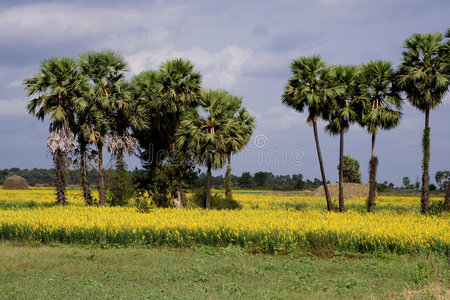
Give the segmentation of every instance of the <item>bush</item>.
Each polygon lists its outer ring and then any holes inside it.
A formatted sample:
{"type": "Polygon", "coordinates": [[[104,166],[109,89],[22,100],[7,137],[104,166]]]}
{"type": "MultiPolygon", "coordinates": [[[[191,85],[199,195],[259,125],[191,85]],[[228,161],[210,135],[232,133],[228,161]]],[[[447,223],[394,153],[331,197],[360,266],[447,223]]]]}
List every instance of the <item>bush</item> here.
{"type": "Polygon", "coordinates": [[[149,213],[151,209],[153,209],[157,207],[156,205],[150,196],[148,192],[144,191],[146,192],[138,192],[138,193],[135,198],[135,205],[137,209],[138,212],[145,213],[149,213]]]}
{"type": "Polygon", "coordinates": [[[428,210],[430,215],[438,215],[443,213],[444,211],[445,213],[444,204],[444,200],[440,200],[442,201],[433,201],[430,203],[429,210],[428,210]]]}
{"type": "Polygon", "coordinates": [[[383,184],[381,184],[377,183],[377,192],[382,192],[387,191],[385,190],[389,187],[387,185],[383,184]]]}
{"type": "MultiPolygon", "coordinates": [[[[216,193],[211,195],[211,199],[210,197],[211,205],[211,209],[240,209],[241,205],[233,199],[227,199],[221,194],[216,193]]],[[[202,188],[194,191],[193,196],[189,199],[191,206],[205,208],[206,190],[205,188],[202,188]]]]}
{"type": "Polygon", "coordinates": [[[111,206],[126,206],[129,200],[133,195],[134,191],[133,190],[133,185],[130,179],[128,172],[124,170],[119,171],[112,171],[108,176],[108,180],[106,185],[107,189],[107,200],[111,206]]]}

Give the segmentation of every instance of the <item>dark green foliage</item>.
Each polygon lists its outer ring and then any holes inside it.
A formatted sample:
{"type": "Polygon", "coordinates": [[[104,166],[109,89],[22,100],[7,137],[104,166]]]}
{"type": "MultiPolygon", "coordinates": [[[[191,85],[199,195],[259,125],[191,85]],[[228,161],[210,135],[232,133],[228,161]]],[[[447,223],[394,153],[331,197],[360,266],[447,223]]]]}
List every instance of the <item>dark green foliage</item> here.
{"type": "Polygon", "coordinates": [[[242,188],[251,187],[253,184],[253,179],[251,174],[249,173],[251,172],[243,172],[239,180],[239,186],[242,188]]]}
{"type": "Polygon", "coordinates": [[[106,185],[107,189],[107,200],[111,206],[125,206],[128,204],[129,200],[133,195],[134,191],[134,187],[131,181],[129,173],[125,170],[117,170],[115,171],[111,171],[107,172],[108,180],[106,185]]]}
{"type": "Polygon", "coordinates": [[[292,175],[292,178],[295,182],[294,189],[300,190],[304,188],[305,188],[305,182],[303,180],[303,175],[301,174],[297,174],[299,175],[292,175]]]}
{"type": "MultiPolygon", "coordinates": [[[[240,209],[241,205],[236,201],[232,199],[226,199],[222,194],[216,193],[211,195],[211,199],[210,197],[211,205],[211,209],[240,209]]],[[[204,199],[206,198],[206,188],[201,188],[195,191],[194,191],[193,195],[190,199],[190,204],[194,207],[198,207],[205,208],[205,203],[204,199]]]]}
{"type": "Polygon", "coordinates": [[[387,191],[385,190],[389,187],[386,184],[382,183],[377,183],[377,192],[382,192],[387,191]]]}
{"type": "Polygon", "coordinates": [[[439,215],[446,211],[445,206],[445,201],[443,200],[439,200],[441,201],[432,201],[429,206],[428,209],[428,213],[432,215],[439,215]]]}
{"type": "Polygon", "coordinates": [[[253,176],[253,181],[256,185],[260,187],[265,185],[267,180],[269,176],[269,173],[265,172],[256,172],[253,176]]]}
{"type": "Polygon", "coordinates": [[[135,196],[135,205],[137,209],[138,212],[144,213],[148,213],[153,209],[157,207],[150,196],[150,194],[146,191],[144,192],[138,192],[135,196]]]}
{"type": "MultiPolygon", "coordinates": [[[[279,190],[300,190],[306,188],[316,188],[323,184],[320,180],[315,177],[314,180],[306,179],[305,181],[302,174],[284,175],[275,175],[270,172],[266,172],[268,177],[266,183],[264,187],[258,187],[253,184],[253,176],[249,172],[245,172],[240,176],[231,175],[231,180],[233,185],[237,185],[241,188],[251,188],[279,190]]],[[[212,176],[211,181],[211,185],[217,188],[222,188],[223,183],[224,179],[222,175],[212,176]]],[[[206,173],[201,173],[198,178],[193,187],[200,187],[206,183],[206,173]]]]}
{"type": "Polygon", "coordinates": [[[438,189],[437,188],[436,185],[432,184],[431,183],[429,187],[430,191],[434,191],[438,189]]]}
{"type": "MultiPolygon", "coordinates": [[[[357,183],[361,183],[361,174],[359,169],[360,167],[358,160],[349,155],[347,155],[343,157],[343,166],[344,178],[344,182],[357,183]]],[[[338,171],[339,169],[339,164],[337,167],[338,171]]]]}
{"type": "Polygon", "coordinates": [[[403,177],[403,186],[407,189],[409,189],[411,184],[410,181],[409,177],[403,177]]]}
{"type": "Polygon", "coordinates": [[[450,171],[437,171],[435,175],[435,179],[438,186],[441,191],[445,192],[449,183],[450,179],[450,171]]]}
{"type": "MultiPolygon", "coordinates": [[[[135,170],[133,174],[133,182],[139,189],[148,191],[153,195],[153,199],[156,205],[160,207],[169,207],[173,205],[171,199],[178,196],[179,187],[182,187],[183,191],[192,187],[195,186],[198,181],[198,170],[193,162],[183,158],[183,153],[179,151],[172,151],[171,155],[160,165],[152,169],[135,170]]],[[[180,199],[185,202],[186,199],[180,199]]]]}

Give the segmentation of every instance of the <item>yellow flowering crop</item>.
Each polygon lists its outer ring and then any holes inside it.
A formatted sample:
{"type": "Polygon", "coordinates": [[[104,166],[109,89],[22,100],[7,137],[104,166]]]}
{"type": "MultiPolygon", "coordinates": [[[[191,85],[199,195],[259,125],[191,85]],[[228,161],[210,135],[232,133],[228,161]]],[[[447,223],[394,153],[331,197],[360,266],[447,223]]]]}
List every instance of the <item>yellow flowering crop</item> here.
{"type": "Polygon", "coordinates": [[[356,208],[344,213],[330,213],[323,210],[324,200],[301,196],[259,195],[234,194],[236,198],[245,208],[241,210],[168,209],[153,209],[148,213],[138,213],[134,207],[85,207],[78,191],[69,191],[69,206],[61,207],[50,205],[55,201],[54,190],[31,190],[29,191],[0,191],[0,238],[11,240],[35,240],[43,242],[83,243],[87,245],[91,243],[186,246],[197,244],[219,246],[235,244],[265,252],[282,252],[300,248],[307,249],[311,247],[332,247],[339,250],[365,252],[378,251],[389,251],[401,253],[415,251],[435,251],[449,255],[450,235],[449,215],[438,216],[425,216],[410,210],[418,206],[419,198],[378,197],[377,212],[369,214],[358,212],[357,208],[364,205],[364,198],[346,202],[347,206],[356,208]],[[35,201],[36,206],[11,205],[14,203],[35,201]],[[297,203],[303,203],[299,211],[297,203]]]}

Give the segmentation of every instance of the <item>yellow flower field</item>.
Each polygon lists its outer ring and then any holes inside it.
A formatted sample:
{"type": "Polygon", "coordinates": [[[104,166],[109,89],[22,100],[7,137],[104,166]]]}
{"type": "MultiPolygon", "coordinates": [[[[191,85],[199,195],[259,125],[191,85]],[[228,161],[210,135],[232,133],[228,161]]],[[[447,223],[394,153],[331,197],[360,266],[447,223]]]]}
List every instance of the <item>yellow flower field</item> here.
{"type": "Polygon", "coordinates": [[[300,196],[234,194],[236,199],[244,208],[240,210],[209,211],[200,209],[154,209],[149,214],[138,213],[134,207],[85,207],[78,191],[68,191],[70,205],[63,207],[54,206],[54,191],[50,189],[35,189],[27,191],[0,191],[0,238],[10,240],[32,240],[44,242],[54,242],[96,244],[101,243],[123,245],[161,245],[186,246],[198,244],[220,246],[236,244],[263,252],[284,252],[296,249],[308,249],[312,247],[330,247],[337,250],[365,252],[380,251],[404,252],[435,251],[449,255],[450,235],[450,219],[448,215],[438,216],[423,216],[413,211],[406,211],[418,207],[420,199],[409,197],[379,197],[377,207],[377,212],[370,214],[358,212],[357,207],[364,206],[364,199],[347,201],[347,207],[355,207],[344,214],[323,211],[324,203],[322,199],[300,196]],[[295,205],[299,203],[303,203],[300,211],[295,205]],[[23,203],[35,203],[30,206],[23,203]]]}

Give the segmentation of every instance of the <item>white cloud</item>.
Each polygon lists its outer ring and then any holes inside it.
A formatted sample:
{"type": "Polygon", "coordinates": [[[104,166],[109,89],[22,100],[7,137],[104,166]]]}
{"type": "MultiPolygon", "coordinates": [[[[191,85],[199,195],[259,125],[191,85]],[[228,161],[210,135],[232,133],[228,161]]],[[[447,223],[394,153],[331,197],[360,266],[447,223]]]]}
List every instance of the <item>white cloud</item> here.
{"type": "Polygon", "coordinates": [[[203,82],[203,87],[216,89],[221,88],[227,89],[237,84],[242,72],[242,66],[251,59],[253,52],[249,49],[243,48],[236,46],[227,46],[218,52],[212,53],[197,47],[185,51],[170,49],[163,49],[159,51],[142,51],[127,57],[132,72],[136,74],[144,70],[154,69],[158,69],[161,63],[169,59],[179,58],[188,59],[193,63],[198,71],[202,74],[203,82]]]}
{"type": "Polygon", "coordinates": [[[1,106],[0,112],[0,116],[11,116],[26,115],[26,102],[23,100],[17,99],[13,99],[15,100],[0,100],[0,108],[1,106]]]}
{"type": "Polygon", "coordinates": [[[10,87],[14,87],[14,88],[22,86],[22,81],[20,80],[18,80],[16,81],[11,82],[7,85],[10,87]]]}
{"type": "Polygon", "coordinates": [[[175,33],[184,30],[180,23],[184,21],[182,10],[183,6],[156,6],[146,10],[138,10],[130,6],[126,8],[120,7],[109,7],[105,9],[101,7],[84,6],[72,4],[41,3],[7,8],[0,12],[0,39],[4,42],[13,43],[17,41],[27,41],[28,45],[48,46],[54,42],[61,43],[79,40],[91,40],[91,44],[103,48],[114,48],[124,51],[132,51],[141,47],[154,48],[160,48],[168,44],[175,33]]]}
{"type": "Polygon", "coordinates": [[[284,130],[292,128],[296,128],[298,130],[304,130],[308,128],[308,124],[306,122],[306,113],[299,113],[285,106],[280,105],[272,108],[266,112],[260,112],[255,114],[257,120],[263,120],[261,123],[261,129],[264,130],[271,131],[284,130]]]}

